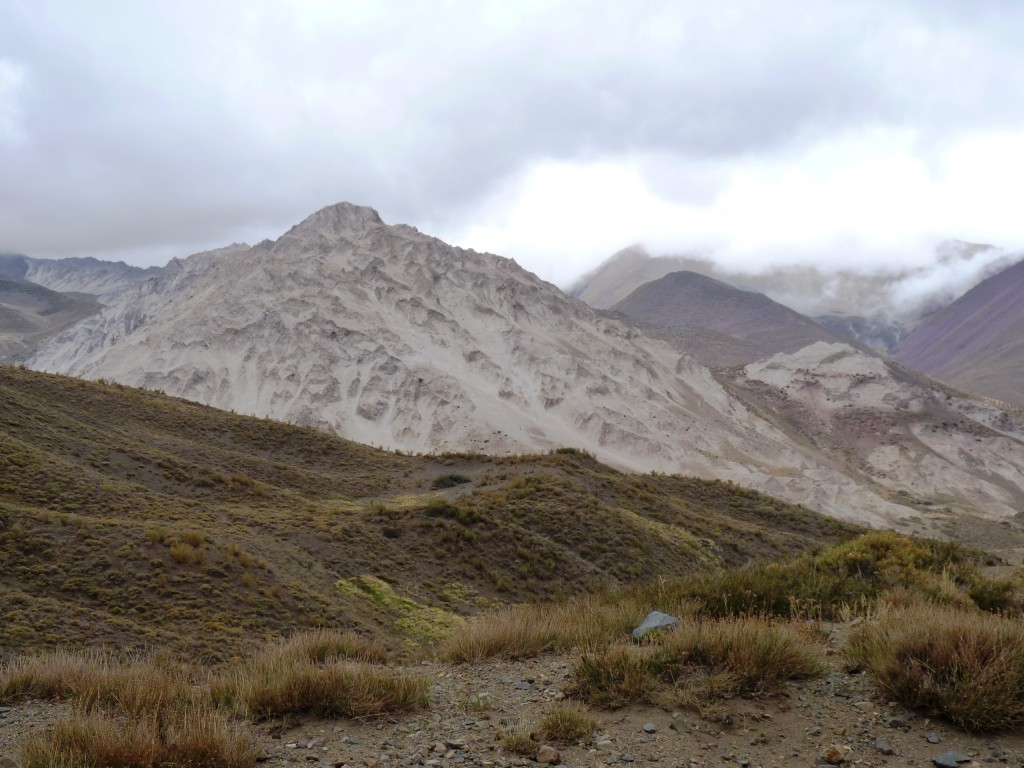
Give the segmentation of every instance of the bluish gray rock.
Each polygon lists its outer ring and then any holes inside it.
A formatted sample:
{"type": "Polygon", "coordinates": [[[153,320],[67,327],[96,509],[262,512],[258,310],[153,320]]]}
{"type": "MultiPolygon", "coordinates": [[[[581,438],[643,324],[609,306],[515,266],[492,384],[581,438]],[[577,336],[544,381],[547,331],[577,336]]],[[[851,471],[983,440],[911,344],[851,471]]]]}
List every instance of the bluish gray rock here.
{"type": "Polygon", "coordinates": [[[655,630],[676,628],[680,623],[680,619],[665,613],[658,611],[653,611],[648,614],[640,625],[632,631],[632,635],[633,639],[639,639],[648,633],[655,630]]]}
{"type": "Polygon", "coordinates": [[[957,768],[958,764],[970,761],[970,757],[960,752],[950,751],[942,754],[932,759],[933,764],[938,768],[957,768]]]}

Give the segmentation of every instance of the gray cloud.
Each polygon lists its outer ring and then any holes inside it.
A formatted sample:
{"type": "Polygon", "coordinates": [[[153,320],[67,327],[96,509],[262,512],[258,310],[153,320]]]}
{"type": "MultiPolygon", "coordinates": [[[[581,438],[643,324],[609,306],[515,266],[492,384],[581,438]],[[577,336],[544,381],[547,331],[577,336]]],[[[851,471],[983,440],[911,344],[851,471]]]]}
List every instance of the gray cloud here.
{"type": "MultiPolygon", "coordinates": [[[[1024,117],[1024,59],[1013,31],[1024,28],[1024,5],[1008,2],[743,2],[589,2],[223,3],[33,2],[14,0],[0,29],[0,248],[51,256],[85,254],[144,260],[238,240],[273,236],[312,210],[341,198],[375,206],[387,219],[456,232],[502,184],[541,161],[588,163],[638,152],[643,176],[666,199],[712,204],[732,170],[758,158],[784,161],[819,141],[879,127],[912,132],[922,157],[936,157],[951,139],[979,130],[1019,131],[1024,117]],[[4,86],[4,72],[23,72],[18,87],[4,86]]],[[[625,243],[608,242],[609,253],[625,243]]]]}

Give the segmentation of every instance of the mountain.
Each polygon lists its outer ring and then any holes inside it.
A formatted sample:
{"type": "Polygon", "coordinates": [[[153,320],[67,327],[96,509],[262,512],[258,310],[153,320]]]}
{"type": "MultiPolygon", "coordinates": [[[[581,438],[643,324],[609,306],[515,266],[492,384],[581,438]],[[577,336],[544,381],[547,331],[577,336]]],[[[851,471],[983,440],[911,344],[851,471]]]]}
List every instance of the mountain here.
{"type": "Polygon", "coordinates": [[[838,338],[811,320],[759,293],[738,289],[720,281],[689,271],[674,272],[639,287],[610,309],[647,326],[665,330],[705,329],[744,342],[742,346],[734,345],[724,357],[715,337],[712,344],[701,344],[694,333],[687,336],[691,351],[705,365],[732,365],[749,362],[780,352],[794,352],[817,341],[840,342],[838,338]]]}
{"type": "Polygon", "coordinates": [[[25,360],[44,342],[65,328],[98,311],[101,307],[97,302],[83,300],[53,291],[23,280],[0,278],[0,364],[25,360]]]}
{"type": "Polygon", "coordinates": [[[612,307],[641,285],[678,271],[689,271],[719,280],[735,287],[760,293],[813,319],[834,334],[850,341],[888,351],[919,322],[924,315],[952,301],[965,290],[1019,258],[991,246],[947,240],[936,247],[931,264],[910,267],[896,266],[869,272],[796,265],[764,268],[757,272],[743,272],[718,266],[709,259],[695,256],[652,256],[636,246],[621,251],[575,283],[568,292],[596,308],[605,309],[612,307]]]}
{"type": "Polygon", "coordinates": [[[159,267],[141,268],[128,265],[123,262],[112,262],[91,258],[38,259],[18,254],[0,254],[0,277],[31,282],[58,292],[77,295],[81,298],[108,303],[159,273],[159,267]]]}
{"type": "Polygon", "coordinates": [[[964,388],[1024,407],[1024,260],[981,282],[951,304],[929,315],[897,347],[893,356],[902,363],[964,388]]]}
{"type": "Polygon", "coordinates": [[[505,258],[451,247],[408,226],[386,224],[370,209],[342,203],[317,212],[276,240],[177,259],[133,293],[57,336],[29,362],[43,370],[152,388],[217,407],[317,427],[358,441],[408,451],[476,451],[502,455],[575,446],[617,467],[731,480],[838,517],[869,524],[929,530],[957,516],[970,515],[979,537],[1024,505],[1024,424],[1019,416],[915,378],[844,345],[817,343],[815,358],[771,358],[772,365],[789,372],[788,385],[714,373],[668,344],[599,314],[505,258]],[[801,406],[799,397],[817,392],[845,405],[842,418],[872,424],[872,433],[841,432],[834,441],[814,401],[801,406]],[[835,373],[833,359],[855,373],[835,373]],[[970,444],[970,462],[960,449],[970,444]]]}
{"type": "Polygon", "coordinates": [[[623,474],[577,451],[504,459],[479,455],[411,456],[381,451],[309,429],[233,414],[146,391],[0,366],[0,586],[5,614],[0,626],[0,663],[14,650],[61,646],[160,647],[189,653],[191,658],[224,658],[302,626],[352,628],[394,644],[418,641],[493,602],[534,600],[795,553],[847,539],[855,528],[727,483],[679,477],[623,474]]]}

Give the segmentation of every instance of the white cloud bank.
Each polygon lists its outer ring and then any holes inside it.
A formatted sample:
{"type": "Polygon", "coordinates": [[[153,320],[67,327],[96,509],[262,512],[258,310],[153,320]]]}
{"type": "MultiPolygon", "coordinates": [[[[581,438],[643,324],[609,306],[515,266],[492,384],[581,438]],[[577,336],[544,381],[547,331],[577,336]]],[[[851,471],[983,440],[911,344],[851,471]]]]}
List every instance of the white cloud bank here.
{"type": "Polygon", "coordinates": [[[319,207],[341,200],[374,206],[387,221],[408,223],[464,245],[501,252],[562,285],[620,247],[643,241],[656,251],[700,251],[745,268],[789,262],[871,267],[931,259],[930,243],[949,238],[1024,246],[1024,224],[1014,208],[1014,188],[1024,169],[1024,53],[1024,4],[993,0],[862,0],[737,0],[727,3],[600,0],[347,2],[233,0],[153,4],[114,0],[100,4],[63,0],[9,0],[0,29],[0,248],[42,256],[93,255],[149,263],[234,241],[274,236],[319,207]]]}

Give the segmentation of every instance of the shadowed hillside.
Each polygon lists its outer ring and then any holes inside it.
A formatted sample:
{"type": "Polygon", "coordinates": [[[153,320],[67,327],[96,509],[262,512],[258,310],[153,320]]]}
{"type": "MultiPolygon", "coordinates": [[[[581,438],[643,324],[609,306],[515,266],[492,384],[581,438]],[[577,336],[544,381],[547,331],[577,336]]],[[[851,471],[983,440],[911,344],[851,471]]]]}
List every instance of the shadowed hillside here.
{"type": "Polygon", "coordinates": [[[66,644],[158,645],[223,659],[265,639],[305,625],[351,628],[395,642],[421,642],[492,602],[557,597],[621,583],[800,551],[848,537],[854,528],[730,484],[673,476],[621,474],[572,449],[542,456],[495,458],[467,455],[416,458],[377,450],[306,428],[236,415],[154,393],[4,367],[0,369],[0,583],[5,619],[0,628],[0,646],[6,651],[66,644]]]}
{"type": "Polygon", "coordinates": [[[611,308],[638,322],[664,330],[706,329],[714,333],[726,335],[741,342],[723,356],[719,345],[697,343],[692,333],[689,338],[693,345],[690,350],[703,363],[710,366],[727,366],[743,364],[780,352],[794,352],[817,341],[838,342],[838,338],[810,319],[760,293],[739,289],[718,280],[691,271],[677,271],[641,286],[611,308]]]}
{"type": "Polygon", "coordinates": [[[954,302],[926,317],[914,331],[901,342],[894,355],[900,362],[958,386],[1020,406],[1024,406],[1024,263],[1020,262],[977,285],[954,302]]]}
{"type": "Polygon", "coordinates": [[[102,307],[92,300],[82,300],[69,295],[50,290],[34,283],[19,279],[5,278],[0,273],[0,363],[13,363],[27,359],[39,346],[63,329],[96,312],[102,307]]]}

